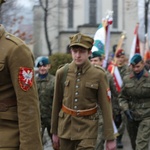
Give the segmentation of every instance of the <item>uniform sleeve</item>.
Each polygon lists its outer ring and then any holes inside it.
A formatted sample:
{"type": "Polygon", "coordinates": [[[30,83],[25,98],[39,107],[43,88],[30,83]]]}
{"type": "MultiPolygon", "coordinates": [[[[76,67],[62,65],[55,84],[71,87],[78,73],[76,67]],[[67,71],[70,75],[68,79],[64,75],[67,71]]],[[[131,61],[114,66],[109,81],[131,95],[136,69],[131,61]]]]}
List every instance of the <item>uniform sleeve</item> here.
{"type": "Polygon", "coordinates": [[[110,91],[106,91],[109,89],[108,83],[106,78],[107,78],[105,73],[102,73],[101,75],[99,88],[98,97],[98,101],[100,105],[102,112],[103,119],[104,123],[104,138],[107,140],[111,140],[115,139],[114,134],[113,123],[112,114],[112,110],[110,98],[108,98],[108,94],[109,96],[108,92],[110,91]]]}
{"type": "Polygon", "coordinates": [[[121,89],[121,91],[118,97],[119,101],[119,104],[122,110],[124,111],[128,109],[129,109],[128,102],[126,94],[125,84],[124,83],[121,89]]]}
{"type": "Polygon", "coordinates": [[[62,106],[63,92],[63,88],[64,88],[61,81],[62,81],[61,76],[59,70],[56,72],[55,84],[54,89],[54,96],[52,108],[52,112],[51,127],[51,132],[52,134],[56,134],[57,136],[58,124],[58,118],[60,110],[62,106]]]}
{"type": "Polygon", "coordinates": [[[20,145],[19,149],[22,150],[42,150],[41,138],[40,133],[40,127],[39,106],[39,102],[38,97],[37,90],[34,78],[34,72],[32,73],[34,65],[33,55],[32,54],[26,45],[22,44],[20,45],[14,46],[13,50],[10,53],[8,61],[9,70],[12,81],[16,95],[17,101],[18,122],[19,130],[20,141],[20,145]],[[25,72],[30,74],[28,75],[30,76],[26,76],[22,74],[23,72],[21,68],[25,69],[25,72]],[[29,80],[26,78],[30,77],[29,80]]]}

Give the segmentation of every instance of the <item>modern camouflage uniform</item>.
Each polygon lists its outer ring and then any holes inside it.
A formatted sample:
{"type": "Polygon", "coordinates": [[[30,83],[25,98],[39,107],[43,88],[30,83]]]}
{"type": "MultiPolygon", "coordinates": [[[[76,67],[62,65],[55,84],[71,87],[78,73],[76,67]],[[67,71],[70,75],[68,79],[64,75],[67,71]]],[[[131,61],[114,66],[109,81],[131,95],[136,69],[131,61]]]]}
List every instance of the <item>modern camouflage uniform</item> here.
{"type": "MultiPolygon", "coordinates": [[[[97,139],[95,150],[104,150],[104,143],[105,141],[103,135],[103,119],[101,110],[99,107],[99,111],[98,109],[100,117],[99,120],[98,134],[97,139]]],[[[110,89],[111,93],[111,97],[112,105],[113,108],[113,103],[114,99],[116,99],[118,95],[117,90],[116,92],[116,88],[114,82],[113,76],[107,71],[106,72],[106,73],[110,89]]]]}
{"type": "Polygon", "coordinates": [[[51,138],[50,127],[51,129],[51,120],[52,104],[53,100],[54,86],[55,77],[52,75],[48,73],[48,75],[44,78],[41,79],[38,75],[36,78],[36,79],[38,91],[40,103],[40,111],[41,117],[42,133],[42,138],[43,140],[43,136],[45,128],[47,128],[48,133],[51,138]]]}
{"type": "MultiPolygon", "coordinates": [[[[115,103],[117,104],[115,105],[113,105],[113,110],[114,108],[113,114],[114,112],[114,118],[116,125],[118,129],[118,132],[121,136],[124,132],[125,130],[126,120],[125,122],[126,119],[124,114],[121,109],[119,105],[118,98],[117,98],[115,103]]],[[[126,65],[122,65],[124,66],[118,66],[118,69],[120,73],[122,80],[123,78],[129,71],[128,66],[126,65]]],[[[114,100],[115,102],[115,99],[114,100]]]]}
{"type": "Polygon", "coordinates": [[[145,69],[144,72],[142,76],[139,80],[135,77],[134,73],[132,72],[124,77],[123,82],[122,92],[120,93],[119,98],[120,105],[123,109],[124,111],[129,109],[130,110],[132,111],[134,121],[131,122],[127,121],[128,124],[127,125],[129,131],[129,135],[131,140],[133,150],[148,150],[148,144],[150,140],[150,75],[145,69]]]}
{"type": "Polygon", "coordinates": [[[40,133],[40,122],[39,103],[37,89],[34,78],[34,61],[33,56],[29,48],[25,44],[25,43],[18,38],[6,32],[3,26],[0,24],[0,150],[43,150],[42,145],[40,133]]]}

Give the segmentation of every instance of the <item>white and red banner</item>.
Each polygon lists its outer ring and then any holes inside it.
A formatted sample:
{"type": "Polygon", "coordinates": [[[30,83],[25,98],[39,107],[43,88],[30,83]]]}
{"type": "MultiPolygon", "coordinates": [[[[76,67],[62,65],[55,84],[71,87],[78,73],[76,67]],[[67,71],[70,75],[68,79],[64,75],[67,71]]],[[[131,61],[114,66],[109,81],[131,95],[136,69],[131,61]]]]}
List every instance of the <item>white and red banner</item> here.
{"type": "Polygon", "coordinates": [[[138,34],[139,24],[137,24],[135,28],[133,41],[131,47],[130,55],[129,59],[129,63],[131,59],[135,53],[140,53],[140,46],[138,34]]]}

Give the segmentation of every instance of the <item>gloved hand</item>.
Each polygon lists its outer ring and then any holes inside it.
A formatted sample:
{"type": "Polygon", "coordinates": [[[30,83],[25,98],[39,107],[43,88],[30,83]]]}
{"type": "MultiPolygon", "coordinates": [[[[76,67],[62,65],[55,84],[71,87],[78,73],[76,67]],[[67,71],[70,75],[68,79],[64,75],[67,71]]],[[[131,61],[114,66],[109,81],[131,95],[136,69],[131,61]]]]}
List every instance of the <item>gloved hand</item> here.
{"type": "Polygon", "coordinates": [[[133,115],[132,111],[128,109],[129,110],[124,111],[125,114],[129,122],[130,120],[130,122],[134,121],[133,116],[133,115]]]}

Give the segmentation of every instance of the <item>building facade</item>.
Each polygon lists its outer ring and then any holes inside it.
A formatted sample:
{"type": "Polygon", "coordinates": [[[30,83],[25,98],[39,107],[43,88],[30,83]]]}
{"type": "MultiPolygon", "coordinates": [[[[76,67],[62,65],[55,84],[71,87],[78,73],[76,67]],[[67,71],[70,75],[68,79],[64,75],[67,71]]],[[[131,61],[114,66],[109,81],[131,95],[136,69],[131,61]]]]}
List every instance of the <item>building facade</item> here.
{"type": "MultiPolygon", "coordinates": [[[[124,41],[123,47],[128,55],[129,54],[134,34],[134,29],[138,19],[137,16],[137,1],[135,0],[79,0],[49,0],[49,7],[48,12],[49,10],[48,21],[48,32],[49,40],[51,44],[52,53],[60,52],[65,53],[67,52],[69,43],[69,37],[74,34],[80,32],[89,35],[93,38],[98,26],[102,21],[102,20],[106,15],[107,11],[109,10],[113,11],[113,23],[111,26],[111,28],[110,53],[112,50],[113,45],[118,44],[118,42],[122,32],[126,33],[126,38],[124,41]]],[[[34,50],[35,56],[45,55],[49,54],[45,40],[44,21],[44,12],[41,6],[37,5],[33,7],[34,15],[34,31],[35,43],[34,50]]],[[[45,0],[43,0],[44,4],[45,0]]]]}

